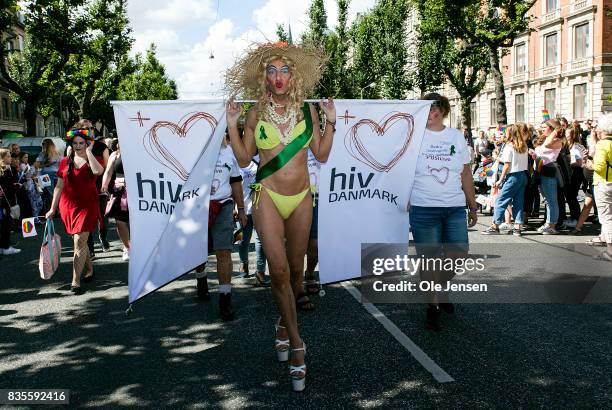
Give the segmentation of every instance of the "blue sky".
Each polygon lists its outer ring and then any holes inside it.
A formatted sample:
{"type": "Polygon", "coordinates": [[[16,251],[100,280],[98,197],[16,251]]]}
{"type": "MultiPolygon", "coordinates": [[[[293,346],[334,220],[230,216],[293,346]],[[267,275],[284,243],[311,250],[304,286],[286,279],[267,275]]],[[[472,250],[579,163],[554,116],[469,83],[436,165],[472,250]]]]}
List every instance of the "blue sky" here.
{"type": "MultiPolygon", "coordinates": [[[[251,43],[277,39],[275,33],[277,23],[287,24],[290,20],[294,38],[299,37],[308,21],[306,13],[311,0],[209,0],[129,0],[128,11],[135,41],[132,53],[143,52],[152,41],[157,45],[159,58],[166,67],[168,73],[177,83],[181,99],[193,99],[222,96],[223,73],[251,43]],[[217,4],[219,4],[219,11],[217,16],[217,4]],[[209,58],[212,52],[214,59],[209,58]]],[[[375,0],[352,0],[349,10],[349,23],[354,19],[357,13],[366,11],[374,5],[375,0]]],[[[337,19],[336,0],[325,0],[329,26],[333,28],[337,19]]]]}

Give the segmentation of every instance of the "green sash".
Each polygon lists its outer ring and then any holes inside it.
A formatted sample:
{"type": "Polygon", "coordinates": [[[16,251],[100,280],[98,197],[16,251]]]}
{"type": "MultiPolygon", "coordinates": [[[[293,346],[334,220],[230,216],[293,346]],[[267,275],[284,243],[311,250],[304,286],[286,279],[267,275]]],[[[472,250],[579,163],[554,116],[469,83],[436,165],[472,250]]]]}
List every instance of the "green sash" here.
{"type": "Polygon", "coordinates": [[[259,167],[256,176],[256,183],[257,183],[271,175],[283,167],[297,154],[312,136],[313,127],[311,114],[308,103],[304,103],[302,109],[306,126],[305,130],[298,136],[273,158],[263,166],[259,167]]]}

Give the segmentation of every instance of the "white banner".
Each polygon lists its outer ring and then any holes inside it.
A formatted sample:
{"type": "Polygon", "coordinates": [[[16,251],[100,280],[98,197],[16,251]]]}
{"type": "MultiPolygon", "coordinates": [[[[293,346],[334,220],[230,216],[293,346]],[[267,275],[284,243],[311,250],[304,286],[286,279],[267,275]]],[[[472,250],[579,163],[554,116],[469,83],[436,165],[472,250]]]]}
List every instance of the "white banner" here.
{"type": "Polygon", "coordinates": [[[208,206],[211,181],[215,164],[226,127],[225,108],[223,100],[201,102],[179,101],[163,101],[113,102],[114,111],[126,180],[130,218],[131,247],[129,265],[129,299],[130,303],[161,287],[206,261],[208,244],[208,206]]]}
{"type": "Polygon", "coordinates": [[[321,283],[335,282],[360,276],[361,243],[408,243],[409,233],[409,223],[407,205],[413,182],[417,160],[429,113],[430,101],[338,100],[336,104],[337,116],[336,131],[330,157],[321,169],[319,188],[320,195],[318,248],[319,252],[319,267],[321,283]]]}

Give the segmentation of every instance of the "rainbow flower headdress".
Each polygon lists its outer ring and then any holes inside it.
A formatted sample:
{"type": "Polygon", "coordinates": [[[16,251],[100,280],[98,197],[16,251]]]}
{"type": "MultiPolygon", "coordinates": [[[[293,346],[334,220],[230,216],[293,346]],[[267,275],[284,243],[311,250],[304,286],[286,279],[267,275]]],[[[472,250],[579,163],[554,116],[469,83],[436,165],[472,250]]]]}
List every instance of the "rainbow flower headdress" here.
{"type": "Polygon", "coordinates": [[[73,128],[66,133],[66,141],[71,141],[74,137],[79,136],[87,140],[93,141],[94,139],[94,132],[92,129],[74,128],[73,128]]]}

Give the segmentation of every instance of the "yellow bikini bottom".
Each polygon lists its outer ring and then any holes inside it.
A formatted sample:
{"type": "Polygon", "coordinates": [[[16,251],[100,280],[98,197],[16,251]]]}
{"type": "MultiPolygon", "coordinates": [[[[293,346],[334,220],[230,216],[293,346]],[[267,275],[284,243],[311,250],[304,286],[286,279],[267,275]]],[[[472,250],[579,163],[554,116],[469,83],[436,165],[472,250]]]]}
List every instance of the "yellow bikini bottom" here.
{"type": "Polygon", "coordinates": [[[265,189],[275,205],[280,215],[284,219],[288,219],[293,212],[300,204],[303,200],[308,192],[310,190],[313,195],[313,208],[315,205],[315,199],[314,194],[316,191],[316,186],[312,185],[305,190],[295,195],[285,195],[279,194],[259,183],[255,183],[251,185],[253,192],[253,204],[257,207],[260,199],[262,186],[265,189]]]}

